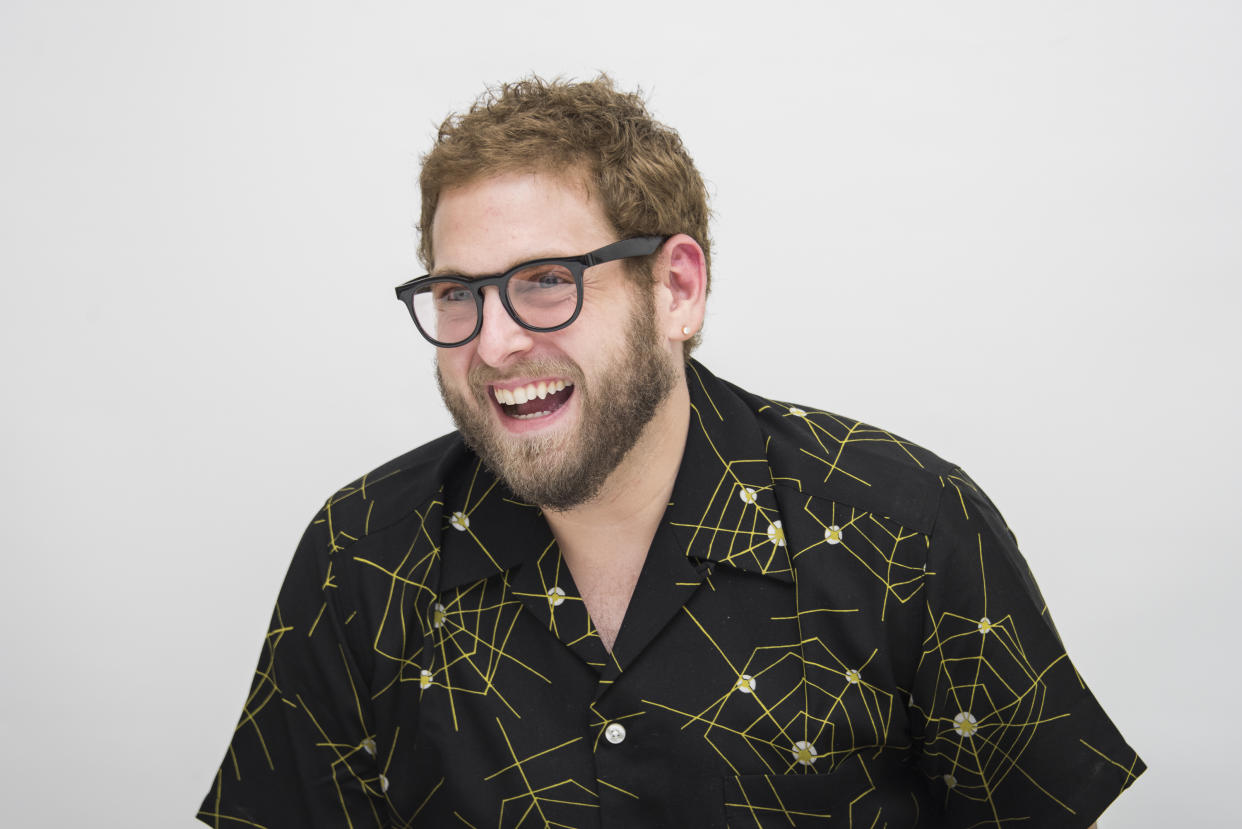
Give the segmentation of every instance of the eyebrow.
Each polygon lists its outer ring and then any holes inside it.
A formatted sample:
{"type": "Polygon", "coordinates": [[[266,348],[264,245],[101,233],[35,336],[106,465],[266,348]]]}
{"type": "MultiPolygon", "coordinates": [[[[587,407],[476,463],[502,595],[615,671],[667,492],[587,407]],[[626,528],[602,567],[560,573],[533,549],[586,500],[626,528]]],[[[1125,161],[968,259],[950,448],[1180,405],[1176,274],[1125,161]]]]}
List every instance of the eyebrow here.
{"type": "Polygon", "coordinates": [[[478,274],[468,275],[452,270],[442,270],[436,269],[429,272],[428,276],[445,277],[454,277],[462,279],[471,280],[501,275],[521,266],[530,263],[548,260],[573,259],[577,258],[580,254],[549,253],[525,258],[517,261],[500,271],[488,274],[478,274]]]}

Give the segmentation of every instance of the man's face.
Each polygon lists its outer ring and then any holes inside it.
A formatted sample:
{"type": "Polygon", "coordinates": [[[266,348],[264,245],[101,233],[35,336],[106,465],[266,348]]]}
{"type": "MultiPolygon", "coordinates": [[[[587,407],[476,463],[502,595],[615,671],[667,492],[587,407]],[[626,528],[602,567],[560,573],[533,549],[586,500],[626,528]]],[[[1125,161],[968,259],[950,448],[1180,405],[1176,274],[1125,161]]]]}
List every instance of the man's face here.
{"type": "MultiPolygon", "coordinates": [[[[493,288],[485,290],[483,329],[468,345],[437,351],[437,377],[444,400],[466,441],[521,499],[553,509],[568,509],[592,499],[638,439],[677,379],[670,351],[659,340],[652,291],[635,287],[626,276],[623,262],[610,262],[585,270],[583,308],[578,319],[565,330],[542,333],[525,330],[508,316],[493,288]]],[[[442,192],[432,228],[436,272],[474,276],[500,273],[519,263],[540,257],[578,255],[617,240],[600,210],[577,181],[540,174],[506,174],[442,192]]]]}

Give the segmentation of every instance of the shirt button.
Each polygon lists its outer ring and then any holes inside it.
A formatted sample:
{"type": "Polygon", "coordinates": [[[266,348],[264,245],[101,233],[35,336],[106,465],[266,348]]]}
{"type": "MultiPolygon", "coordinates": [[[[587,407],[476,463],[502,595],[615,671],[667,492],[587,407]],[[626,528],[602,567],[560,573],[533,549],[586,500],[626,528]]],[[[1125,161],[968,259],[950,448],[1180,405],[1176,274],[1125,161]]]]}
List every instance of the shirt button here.
{"type": "Polygon", "coordinates": [[[605,729],[604,734],[606,740],[613,745],[621,743],[626,738],[627,734],[625,727],[619,723],[614,723],[609,724],[605,729]]]}

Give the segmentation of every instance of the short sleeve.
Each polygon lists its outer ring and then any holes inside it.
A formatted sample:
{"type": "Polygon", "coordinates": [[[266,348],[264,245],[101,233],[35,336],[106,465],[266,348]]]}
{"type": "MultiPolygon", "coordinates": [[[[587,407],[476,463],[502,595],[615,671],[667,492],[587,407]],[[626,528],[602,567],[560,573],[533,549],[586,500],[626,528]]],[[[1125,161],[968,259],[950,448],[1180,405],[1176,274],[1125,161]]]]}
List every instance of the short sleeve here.
{"type": "Polygon", "coordinates": [[[385,827],[384,780],[380,773],[369,704],[370,695],[345,632],[349,608],[343,608],[335,565],[336,550],[322,513],[306,531],[295,554],[278,599],[248,697],[221,768],[196,817],[207,824],[222,827],[385,827]]]}
{"type": "Polygon", "coordinates": [[[1144,765],[1109,720],[1069,660],[1032,575],[1003,519],[984,493],[960,469],[947,479],[928,554],[923,645],[910,700],[916,738],[921,740],[921,768],[944,806],[947,827],[968,827],[1008,825],[1086,827],[1144,770],[1144,765]]]}

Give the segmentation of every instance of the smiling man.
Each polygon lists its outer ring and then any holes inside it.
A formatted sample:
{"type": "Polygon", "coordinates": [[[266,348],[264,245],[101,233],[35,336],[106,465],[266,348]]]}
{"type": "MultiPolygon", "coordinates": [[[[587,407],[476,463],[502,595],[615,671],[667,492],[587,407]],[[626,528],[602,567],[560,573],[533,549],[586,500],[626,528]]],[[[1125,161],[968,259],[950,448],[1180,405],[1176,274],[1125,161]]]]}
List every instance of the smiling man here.
{"type": "MultiPolygon", "coordinates": [[[[611,245],[616,233],[590,194],[586,172],[570,169],[560,174],[508,172],[452,188],[440,196],[431,230],[436,259],[435,274],[483,274],[516,268],[493,290],[467,290],[479,280],[431,282],[412,289],[416,308],[425,296],[427,327],[457,325],[454,338],[476,335],[473,340],[439,351],[437,374],[443,396],[464,438],[519,497],[560,513],[576,508],[596,511],[613,498],[596,498],[623,460],[634,471],[664,459],[670,485],[684,438],[689,407],[680,357],[683,330],[701,325],[705,284],[702,251],[692,238],[650,236],[611,245]],[[662,248],[669,261],[658,320],[652,291],[637,289],[622,258],[585,268],[549,259],[553,251],[590,250],[596,259],[605,251],[653,253],[662,248]],[[500,292],[506,291],[513,314],[505,309],[500,292]],[[556,331],[531,331],[529,324],[556,331]]],[[[611,489],[618,494],[638,476],[632,473],[613,480],[611,489]]]]}
{"type": "Polygon", "coordinates": [[[959,468],[892,434],[825,411],[760,398],[717,378],[689,357],[703,323],[710,268],[705,186],[676,133],[650,119],[641,100],[600,79],[589,83],[525,81],[490,91],[467,113],[447,119],[423,164],[422,257],[430,272],[396,289],[420,332],[436,347],[438,386],[459,430],[405,454],[334,494],[307,530],[286,579],[246,708],[199,819],[216,826],[613,826],[1088,826],[1144,768],[1075,673],[1010,532],[987,497],[959,468]]]}

